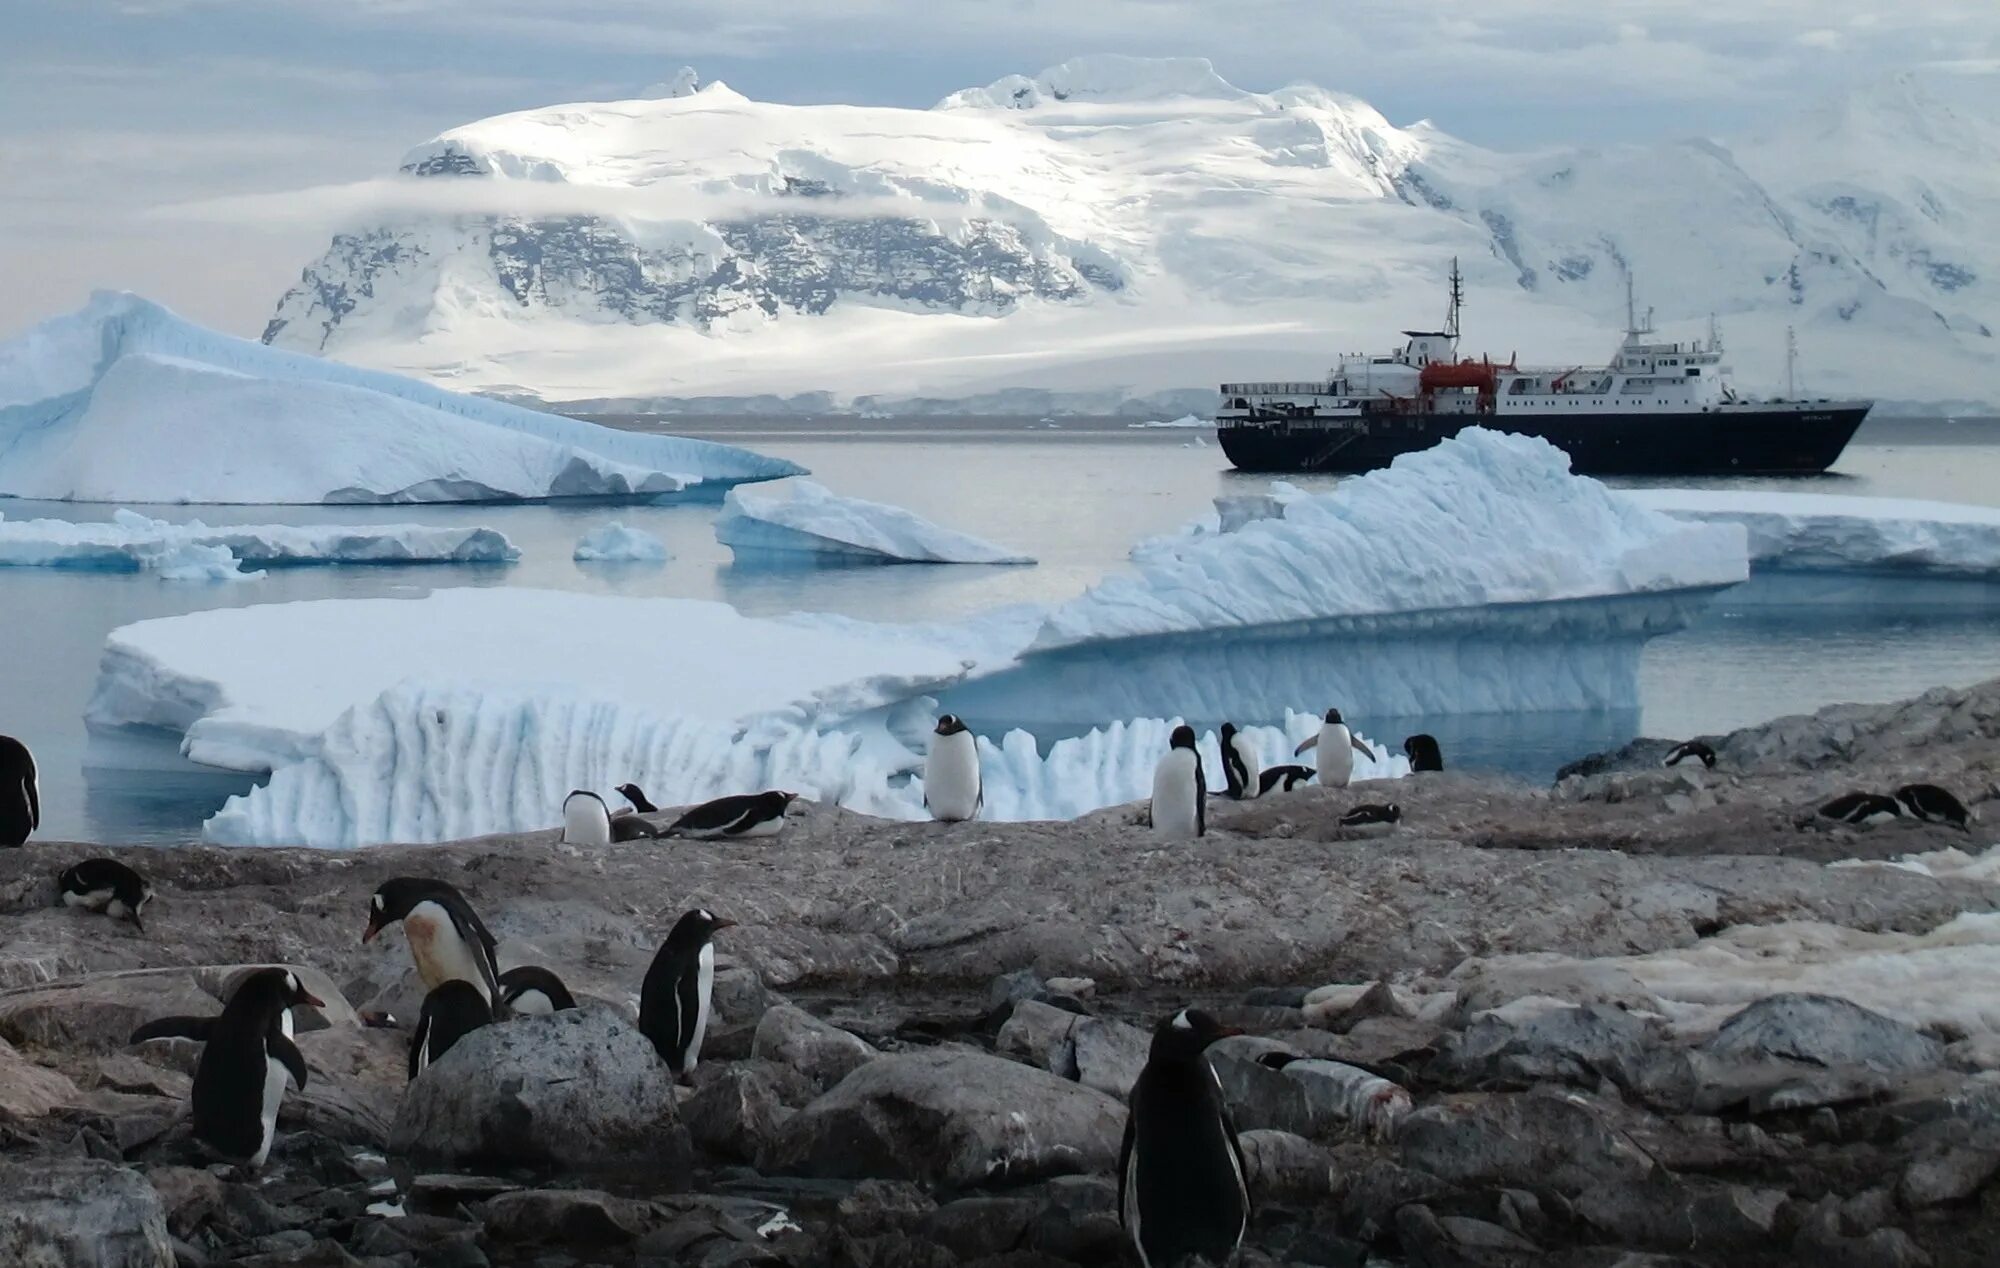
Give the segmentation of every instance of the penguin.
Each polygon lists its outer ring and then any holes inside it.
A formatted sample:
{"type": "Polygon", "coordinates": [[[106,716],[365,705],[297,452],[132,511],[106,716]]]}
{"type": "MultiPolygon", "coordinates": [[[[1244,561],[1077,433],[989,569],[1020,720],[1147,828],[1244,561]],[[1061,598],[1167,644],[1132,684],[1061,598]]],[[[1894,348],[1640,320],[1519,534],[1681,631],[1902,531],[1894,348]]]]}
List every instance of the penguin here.
{"type": "Polygon", "coordinates": [[[466,899],[451,884],[428,878],[400,877],[385,881],[372,895],[370,917],[362,941],[366,944],[390,924],[402,922],[413,961],[428,992],[453,979],[465,980],[479,990],[490,1006],[499,998],[495,940],[466,899]]]}
{"type": "Polygon", "coordinates": [[[40,811],[37,767],[32,753],[24,743],[10,736],[0,736],[0,847],[21,847],[39,827],[40,811]]]}
{"type": "Polygon", "coordinates": [[[1295,756],[1314,748],[1318,749],[1317,770],[1319,781],[1325,787],[1346,787],[1352,779],[1353,752],[1359,752],[1374,760],[1375,753],[1350,732],[1337,708],[1327,709],[1320,731],[1301,743],[1295,750],[1295,756]]]}
{"type": "Polygon", "coordinates": [[[787,810],[799,794],[774,790],[755,794],[726,796],[689,808],[661,834],[701,839],[763,837],[777,835],[783,828],[787,810]]]}
{"type": "Polygon", "coordinates": [[[649,800],[641,788],[635,783],[630,782],[617,786],[615,790],[627,799],[636,811],[646,814],[657,813],[660,808],[649,800]]]}
{"type": "Polygon", "coordinates": [[[1205,835],[1206,781],[1192,726],[1180,725],[1171,733],[1169,750],[1156,765],[1149,815],[1154,833],[1172,837],[1199,837],[1205,835]]]}
{"type": "Polygon", "coordinates": [[[1441,749],[1436,738],[1428,734],[1417,734],[1406,737],[1403,743],[1403,751],[1410,762],[1412,772],[1435,772],[1444,770],[1441,749]]]}
{"type": "Polygon", "coordinates": [[[959,822],[976,818],[983,807],[983,784],[976,738],[956,715],[946,714],[939,718],[929,741],[924,769],[924,804],[934,820],[944,822],[959,822]]]}
{"type": "Polygon", "coordinates": [[[1223,723],[1219,730],[1218,737],[1228,797],[1235,799],[1256,799],[1264,790],[1260,760],[1254,743],[1231,723],[1223,723]]]}
{"type": "Polygon", "coordinates": [[[1141,1268],[1178,1268],[1198,1262],[1221,1266],[1234,1260],[1251,1216],[1246,1166],[1236,1130],[1218,1079],[1204,1052],[1213,1041],[1242,1032],[1223,1026],[1202,1010],[1182,1009],[1156,1027],[1146,1063],[1131,1090],[1119,1164],[1119,1212],[1121,1226],[1136,1248],[1141,1268]]]}
{"type": "Polygon", "coordinates": [[[208,1027],[208,1034],[192,1085],[192,1122],[194,1136],[224,1158],[261,1168],[270,1151],[287,1078],[302,1090],[307,1084],[307,1069],[300,1051],[282,1029],[282,1019],[296,1005],[324,1006],[290,971],[278,967],[255,971],[242,979],[219,1017],[208,1027]]]}
{"type": "Polygon", "coordinates": [[[679,919],[656,954],[643,980],[640,1001],[639,1027],[679,1079],[687,1082],[696,1068],[711,1013],[715,955],[712,940],[715,933],[735,925],[734,921],[718,918],[705,909],[690,910],[679,919]]]}
{"type": "Polygon", "coordinates": [[[413,1081],[460,1039],[475,1030],[492,1023],[494,1017],[485,997],[470,983],[455,979],[443,983],[429,992],[423,1003],[419,1020],[411,1041],[408,1060],[408,1079],[413,1081]]]}
{"type": "Polygon", "coordinates": [[[502,1007],[515,1015],[537,1015],[577,1008],[576,1002],[559,977],[550,970],[537,966],[518,966],[499,975],[498,982],[502,1007]]]}
{"type": "Polygon", "coordinates": [[[1685,760],[1692,758],[1700,760],[1706,768],[1713,769],[1716,764],[1716,755],[1713,749],[1707,744],[1698,740],[1691,740],[1679,744],[1669,751],[1662,763],[1662,767],[1673,767],[1685,760]]]}
{"type": "Polygon", "coordinates": [[[1310,781],[1316,773],[1309,767],[1292,764],[1285,764],[1264,769],[1259,779],[1260,795],[1268,795],[1274,791],[1289,792],[1300,784],[1310,781]]]}
{"type": "Polygon", "coordinates": [[[1401,820],[1402,813],[1398,804],[1360,804],[1340,815],[1339,823],[1343,828],[1376,833],[1390,830],[1401,820]]]}
{"type": "Polygon", "coordinates": [[[140,874],[128,866],[110,858],[97,858],[83,861],[63,871],[58,878],[61,904],[69,906],[77,906],[118,919],[128,920],[143,934],[142,909],[154,896],[153,889],[140,874]]]}
{"type": "Polygon", "coordinates": [[[1821,806],[1816,813],[1821,817],[1856,826],[1870,825],[1901,816],[1901,808],[1895,798],[1864,792],[1853,792],[1841,796],[1821,806]]]}
{"type": "Polygon", "coordinates": [[[600,848],[615,842],[657,838],[658,831],[632,810],[621,810],[615,814],[611,813],[601,797],[595,793],[580,789],[569,792],[563,804],[564,822],[561,844],[600,848]]]}
{"type": "Polygon", "coordinates": [[[1933,784],[1918,783],[1901,786],[1896,790],[1895,797],[1913,816],[1925,822],[1946,823],[1970,834],[1970,811],[1950,791],[1933,784]]]}

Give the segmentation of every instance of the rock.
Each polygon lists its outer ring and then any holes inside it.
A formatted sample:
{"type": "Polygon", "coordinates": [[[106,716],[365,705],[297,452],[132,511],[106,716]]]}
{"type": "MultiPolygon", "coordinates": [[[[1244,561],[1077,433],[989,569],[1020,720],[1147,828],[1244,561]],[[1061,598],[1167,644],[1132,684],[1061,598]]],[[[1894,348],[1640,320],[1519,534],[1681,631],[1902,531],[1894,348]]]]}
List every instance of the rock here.
{"type": "Polygon", "coordinates": [[[1078,1076],[1073,1032],[1081,1019],[1078,1015],[1032,999],[1014,1002],[1010,1015],[996,1034],[995,1047],[997,1051],[1018,1057],[1064,1078],[1075,1080],[1078,1076]]]}
{"type": "Polygon", "coordinates": [[[1658,1170],[1647,1176],[1611,1178],[1585,1188],[1573,1200],[1576,1214],[1617,1242],[1687,1250],[1718,1248],[1747,1249],[1769,1242],[1786,1197],[1782,1191],[1683,1179],[1658,1170]]]}
{"type": "Polygon", "coordinates": [[[298,1035],[297,1043],[311,1073],[306,1087],[287,1093],[280,1119],[287,1128],[309,1130],[341,1142],[379,1149],[386,1143],[407,1076],[407,1037],[402,1032],[352,1026],[339,1026],[298,1035]]]}
{"type": "Polygon", "coordinates": [[[1337,1194],[1340,1188],[1336,1160],[1329,1151],[1300,1136],[1272,1130],[1242,1131],[1238,1139],[1244,1155],[1253,1204],[1278,1203],[1311,1207],[1326,1202],[1337,1194]]]}
{"type": "Polygon", "coordinates": [[[1411,1262],[1421,1268],[1499,1268],[1519,1264],[1523,1268],[1546,1261],[1546,1255],[1539,1246],[1498,1225],[1463,1216],[1439,1216],[1428,1206],[1414,1203],[1395,1212],[1396,1235],[1411,1262]]]}
{"type": "Polygon", "coordinates": [[[779,1000],[766,986],[754,967],[726,962],[718,965],[712,985],[710,1025],[704,1041],[704,1058],[737,1059],[751,1055],[755,1032],[764,1012],[779,1000]]]}
{"type": "Polygon", "coordinates": [[[1069,997],[1080,1000],[1087,1000],[1095,994],[1097,984],[1093,978],[1078,976],[1050,978],[1047,983],[1047,989],[1052,995],[1069,997]]]}
{"type": "Polygon", "coordinates": [[[0,993],[0,1037],[15,1044],[73,1051],[109,1052],[125,1048],[133,1030],[143,1022],[167,1015],[212,1015],[221,1012],[221,1002],[197,985],[191,974],[184,971],[171,973],[126,972],[96,975],[34,985],[0,993]]]}
{"type": "Polygon", "coordinates": [[[490,1236],[504,1243],[528,1243],[549,1242],[568,1247],[608,1247],[634,1241],[658,1221],[649,1205],[595,1190],[526,1190],[501,1194],[481,1204],[476,1213],[490,1236]]]}
{"type": "Polygon", "coordinates": [[[65,1268],[69,1265],[89,1265],[93,1268],[174,1268],[175,1258],[163,1206],[156,1190],[135,1170],[99,1161],[42,1157],[23,1162],[0,1159],[0,1264],[65,1268]]]}
{"type": "Polygon", "coordinates": [[[1552,1001],[1550,1007],[1521,1013],[1502,1011],[1481,1014],[1462,1030],[1443,1039],[1437,1057],[1425,1068],[1428,1075],[1469,1087],[1529,1086],[1539,1082],[1559,1082],[1593,1088],[1606,1079],[1626,1088],[1643,1082],[1647,1068],[1660,1060],[1666,1039],[1660,1028],[1624,1010],[1601,1004],[1575,1006],[1552,1001]]]}
{"type": "Polygon", "coordinates": [[[24,1119],[38,1118],[59,1106],[75,1100],[80,1091],[71,1079],[57,1071],[32,1063],[18,1053],[10,1043],[0,1039],[0,1117],[8,1116],[24,1119]]]}
{"type": "Polygon", "coordinates": [[[1050,990],[1040,976],[1031,969],[1024,968],[1001,975],[993,979],[988,989],[987,1003],[989,1014],[1023,1001],[1039,999],[1050,990]]]}
{"type": "Polygon", "coordinates": [[[1108,1019],[1087,1017],[1078,1019],[1071,1035],[1076,1077],[1084,1085],[1125,1099],[1146,1064],[1151,1044],[1150,1034],[1136,1027],[1108,1019]]]}
{"type": "Polygon", "coordinates": [[[1937,1069],[1945,1065],[1944,1045],[1908,1026],[1842,999],[1823,995],[1783,994],[1761,999],[1728,1018],[1701,1050],[1708,1056],[1741,1061],[1771,1059],[1802,1062],[1828,1068],[1859,1067],[1887,1074],[1908,1075],[1937,1069]]]}
{"type": "Polygon", "coordinates": [[[1295,1054],[1282,1043],[1253,1036],[1235,1036],[1218,1041],[1208,1050],[1208,1060],[1216,1074],[1239,1131],[1270,1129],[1313,1138],[1316,1126],[1303,1086],[1279,1072],[1259,1063],[1258,1058],[1267,1054],[1295,1054]]]}
{"type": "Polygon", "coordinates": [[[1130,1245],[1118,1221],[1116,1181],[1104,1175],[1071,1175],[1057,1178],[1031,1191],[1037,1208],[1028,1226],[1021,1249],[1042,1253],[1073,1264],[1098,1265],[1124,1263],[1130,1245]]]}
{"type": "Polygon", "coordinates": [[[752,1164],[776,1138],[780,1126],[792,1111],[783,1106],[778,1088],[762,1062],[741,1062],[702,1070],[695,1094],[681,1105],[680,1111],[694,1145],[709,1155],[752,1164]]]}
{"type": "Polygon", "coordinates": [[[1416,1110],[1403,1119],[1394,1141],[1404,1164],[1454,1183],[1494,1183],[1554,1190],[1568,1196],[1611,1178],[1642,1178],[1652,1170],[1652,1160],[1575,1097],[1539,1092],[1515,1095],[1453,1097],[1416,1110]]]}
{"type": "Polygon", "coordinates": [[[692,1148],[676,1111],[672,1077],[649,1040],[621,1018],[607,1010],[579,1009],[507,1021],[470,1033],[408,1086],[393,1124],[389,1145],[397,1152],[478,1165],[647,1166],[671,1187],[686,1176],[692,1148]]]}
{"type": "Polygon", "coordinates": [[[176,1238],[189,1239],[222,1211],[224,1200],[224,1186],[219,1177],[205,1169],[181,1166],[153,1167],[145,1175],[157,1194],[164,1212],[169,1233],[176,1238]]]}
{"type": "Polygon", "coordinates": [[[2000,1147],[1983,1148],[1953,1144],[1934,1149],[1912,1161],[1905,1170],[1897,1186],[1896,1196],[1907,1209],[1915,1210],[1960,1201],[1979,1191],[2000,1171],[2000,1147]]]}
{"type": "Polygon", "coordinates": [[[958,1186],[1003,1182],[1014,1183],[1077,1172],[1108,1172],[1114,1168],[1124,1123],[1123,1106],[1107,1095],[1022,1064],[963,1049],[941,1048],[877,1058],[792,1117],[784,1126],[766,1169],[837,1178],[883,1177],[958,1186]]]}
{"type": "Polygon", "coordinates": [[[800,1071],[822,1089],[830,1087],[878,1055],[876,1048],[858,1037],[831,1025],[794,1006],[781,1004],[767,1010],[757,1024],[751,1055],[759,1059],[779,1062],[800,1071]]]}
{"type": "Polygon", "coordinates": [[[153,1096],[176,1100],[185,1099],[190,1093],[192,1078],[176,1069],[156,1066],[129,1054],[121,1053],[96,1058],[93,1063],[97,1073],[96,1086],[123,1093],[153,1096]]]}
{"type": "Polygon", "coordinates": [[[1839,1198],[1829,1195],[1816,1204],[1801,1220],[1791,1248],[1795,1261],[1812,1263],[1819,1268],[1929,1268],[1932,1259],[1900,1228],[1879,1228],[1862,1235],[1849,1235],[1842,1227],[1839,1198]]]}
{"type": "Polygon", "coordinates": [[[942,1206],[925,1217],[918,1227],[925,1238],[936,1242],[961,1260],[974,1260],[1001,1254],[1021,1244],[1025,1237],[1029,1224],[1037,1214],[1037,1204],[1029,1199],[1011,1196],[983,1196],[962,1199],[942,1206]]]}

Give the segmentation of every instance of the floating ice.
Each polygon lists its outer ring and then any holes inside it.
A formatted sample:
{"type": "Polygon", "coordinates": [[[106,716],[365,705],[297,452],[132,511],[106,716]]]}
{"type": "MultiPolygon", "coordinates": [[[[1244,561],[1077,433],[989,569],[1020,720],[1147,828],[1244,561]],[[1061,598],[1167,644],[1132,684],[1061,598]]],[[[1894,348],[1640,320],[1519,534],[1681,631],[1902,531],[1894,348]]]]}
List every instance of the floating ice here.
{"type": "Polygon", "coordinates": [[[789,483],[789,501],[772,492],[731,490],[715,523],[716,540],[731,547],[739,560],[788,556],[829,562],[1031,564],[1036,561],[983,540],[937,526],[904,508],[836,495],[817,483],[802,480],[789,483]]]}
{"type": "Polygon", "coordinates": [[[0,346],[0,494],[54,500],[160,503],[446,502],[664,494],[706,481],[728,483],[800,474],[796,465],[721,444],[618,430],[443,390],[403,377],[275,349],[204,329],[129,293],[99,293],[82,311],[49,320],[0,346]]]}
{"type": "Polygon", "coordinates": [[[1712,523],[1739,523],[1747,527],[1752,565],[1758,570],[1877,572],[1919,577],[2000,580],[2000,508],[1933,501],[1752,490],[1647,489],[1627,491],[1630,497],[1648,507],[1679,519],[1712,523]]]}
{"type": "Polygon", "coordinates": [[[587,533],[577,544],[572,558],[578,561],[657,563],[672,559],[671,553],[658,537],[646,531],[630,528],[617,521],[587,533]]]}
{"type": "Polygon", "coordinates": [[[238,564],[265,567],[328,564],[511,562],[521,554],[503,533],[487,527],[452,528],[415,525],[207,525],[198,519],[175,524],[121,509],[107,522],[0,518],[0,566],[37,566],[79,570],[150,571],[181,580],[193,575],[242,579],[262,574],[238,571],[238,564]]]}

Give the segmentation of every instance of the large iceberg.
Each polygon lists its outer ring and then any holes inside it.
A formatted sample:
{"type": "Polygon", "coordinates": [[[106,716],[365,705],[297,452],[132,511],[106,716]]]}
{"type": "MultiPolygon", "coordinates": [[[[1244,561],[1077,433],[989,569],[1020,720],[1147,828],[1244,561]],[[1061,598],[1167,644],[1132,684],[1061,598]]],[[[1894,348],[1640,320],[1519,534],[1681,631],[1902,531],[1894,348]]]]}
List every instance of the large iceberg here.
{"type": "Polygon", "coordinates": [[[1746,528],[1753,567],[1762,570],[1806,572],[1868,572],[1920,578],[2000,580],[2000,508],[1935,501],[1754,490],[1643,489],[1626,494],[1644,506],[1682,520],[1741,524],[1746,528]]]}
{"type": "Polygon", "coordinates": [[[796,465],[722,444],[613,429],[440,389],[401,376],[355,368],[209,331],[129,293],[98,293],[83,310],[45,322],[0,347],[0,495],[53,500],[155,503],[256,503],[451,502],[666,494],[705,482],[732,483],[800,474],[796,465]]]}
{"type": "Polygon", "coordinates": [[[905,508],[837,495],[817,483],[802,480],[789,483],[790,498],[732,488],[713,527],[718,541],[731,547],[739,562],[788,558],[813,562],[848,563],[916,563],[1033,564],[1034,560],[992,543],[933,524],[905,508]]]}
{"type": "Polygon", "coordinates": [[[239,576],[238,563],[255,568],[326,564],[397,564],[514,562],[521,553],[503,533],[488,527],[444,527],[409,524],[374,525],[207,525],[198,519],[174,524],[121,509],[107,522],[81,522],[51,519],[9,520],[0,514],[0,566],[36,566],[82,570],[149,571],[180,577],[196,561],[239,576]]]}

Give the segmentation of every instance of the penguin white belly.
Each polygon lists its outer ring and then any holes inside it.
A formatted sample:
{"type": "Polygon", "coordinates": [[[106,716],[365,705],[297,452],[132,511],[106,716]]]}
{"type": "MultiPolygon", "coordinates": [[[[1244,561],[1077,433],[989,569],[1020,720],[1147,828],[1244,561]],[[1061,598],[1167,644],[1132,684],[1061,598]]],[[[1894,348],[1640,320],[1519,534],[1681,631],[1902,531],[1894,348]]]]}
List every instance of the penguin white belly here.
{"type": "Polygon", "coordinates": [[[552,1014],[555,1010],[548,996],[539,989],[531,989],[522,992],[513,999],[510,1008],[516,1015],[541,1015],[552,1014]]]}
{"type": "Polygon", "coordinates": [[[1351,782],[1354,754],[1350,732],[1344,724],[1323,724],[1316,748],[1316,767],[1318,779],[1322,786],[1345,787],[1351,782]]]}
{"type": "Polygon", "coordinates": [[[290,1073],[281,1061],[267,1055],[260,1113],[261,1135],[259,1148],[250,1161],[252,1168],[261,1167],[267,1158],[275,1138],[276,1123],[290,1073]]]}
{"type": "Polygon", "coordinates": [[[933,736],[927,756],[924,773],[924,795],[926,804],[933,819],[948,822],[965,821],[976,817],[980,808],[981,772],[976,742],[971,732],[959,732],[946,736],[933,736]]]}
{"type": "Polygon", "coordinates": [[[1191,750],[1174,749],[1159,760],[1154,779],[1151,806],[1152,827],[1160,835],[1191,838],[1198,835],[1198,792],[1195,779],[1196,756],[1191,750]]]}
{"type": "Polygon", "coordinates": [[[611,842],[610,822],[607,810],[602,801],[592,796],[572,796],[564,803],[564,826],[561,841],[566,844],[591,847],[608,847],[611,842]]]}
{"type": "Polygon", "coordinates": [[[427,990],[433,990],[444,982],[456,979],[470,983],[491,1003],[489,989],[478,958],[458,932],[448,912],[433,902],[417,903],[403,923],[413,959],[427,990]]]}
{"type": "Polygon", "coordinates": [[[93,912],[103,911],[108,903],[112,901],[113,890],[98,890],[79,893],[67,891],[62,895],[65,905],[82,907],[93,912]]]}
{"type": "Polygon", "coordinates": [[[754,838],[776,836],[782,830],[784,822],[782,815],[760,821],[746,828],[727,834],[735,838],[754,838]]]}
{"type": "Polygon", "coordinates": [[[1239,732],[1231,738],[1231,745],[1239,760],[1244,777],[1244,786],[1241,799],[1254,799],[1260,795],[1261,763],[1254,744],[1239,732]]]}
{"type": "Polygon", "coordinates": [[[697,958],[697,1012],[689,1046],[685,1052],[684,1073],[691,1074],[696,1067],[710,1017],[715,959],[713,944],[703,944],[697,958]]]}

